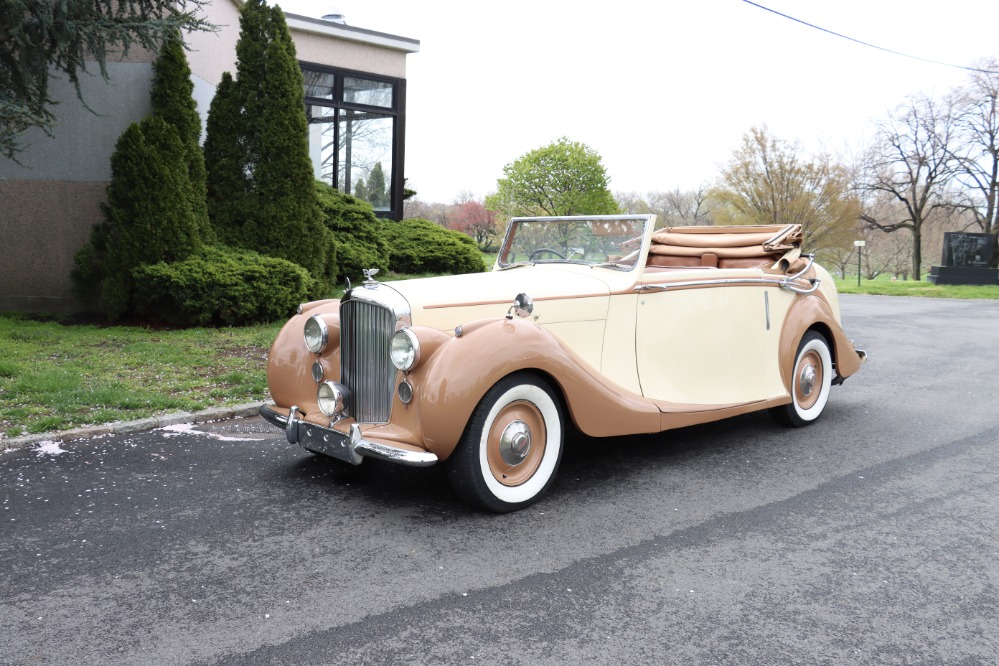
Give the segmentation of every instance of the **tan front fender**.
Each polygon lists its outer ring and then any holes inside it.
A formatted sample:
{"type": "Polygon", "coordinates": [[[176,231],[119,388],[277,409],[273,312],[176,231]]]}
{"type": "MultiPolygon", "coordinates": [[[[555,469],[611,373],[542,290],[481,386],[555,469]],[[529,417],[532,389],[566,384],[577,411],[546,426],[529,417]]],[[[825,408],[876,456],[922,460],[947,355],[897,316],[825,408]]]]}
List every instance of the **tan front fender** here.
{"type": "Polygon", "coordinates": [[[458,442],[475,408],[486,392],[502,378],[515,372],[527,370],[549,376],[563,395],[569,415],[582,432],[592,436],[602,436],[658,432],[660,424],[660,410],[652,402],[610,382],[568,349],[552,334],[529,320],[481,320],[459,328],[461,332],[438,349],[419,379],[421,428],[427,448],[443,459],[448,457],[458,442]]]}

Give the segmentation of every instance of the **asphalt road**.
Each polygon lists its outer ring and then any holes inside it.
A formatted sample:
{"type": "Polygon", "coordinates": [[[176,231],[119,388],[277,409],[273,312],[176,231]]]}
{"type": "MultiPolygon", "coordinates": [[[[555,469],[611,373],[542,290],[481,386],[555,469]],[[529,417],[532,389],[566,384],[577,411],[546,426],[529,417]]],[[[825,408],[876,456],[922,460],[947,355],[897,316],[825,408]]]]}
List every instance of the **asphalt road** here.
{"type": "Polygon", "coordinates": [[[762,413],[656,436],[570,441],[558,479],[544,500],[525,511],[500,517],[471,511],[454,497],[439,469],[406,469],[370,460],[356,469],[321,460],[294,446],[257,418],[55,444],[0,454],[0,663],[7,664],[885,664],[999,664],[999,303],[879,297],[843,296],[845,329],[872,357],[859,374],[836,389],[821,421],[803,430],[783,430],[762,413]]]}

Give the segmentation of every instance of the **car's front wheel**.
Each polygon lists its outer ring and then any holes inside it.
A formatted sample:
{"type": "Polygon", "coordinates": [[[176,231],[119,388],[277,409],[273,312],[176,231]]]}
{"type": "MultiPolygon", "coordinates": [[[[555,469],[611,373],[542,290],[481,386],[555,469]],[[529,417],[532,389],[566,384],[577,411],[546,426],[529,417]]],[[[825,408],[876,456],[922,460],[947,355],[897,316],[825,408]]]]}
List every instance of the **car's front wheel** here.
{"type": "Polygon", "coordinates": [[[795,359],[792,377],[791,403],[773,408],[769,411],[777,421],[787,426],[800,427],[810,424],[819,418],[827,403],[833,377],[832,358],[828,343],[824,336],[814,331],[808,331],[801,340],[795,359]]]}
{"type": "Polygon", "coordinates": [[[496,512],[507,512],[523,508],[535,502],[551,484],[560,462],[565,436],[563,409],[557,393],[546,381],[531,373],[518,373],[504,378],[491,388],[478,404],[454,453],[448,461],[448,474],[455,492],[469,503],[496,512]]]}

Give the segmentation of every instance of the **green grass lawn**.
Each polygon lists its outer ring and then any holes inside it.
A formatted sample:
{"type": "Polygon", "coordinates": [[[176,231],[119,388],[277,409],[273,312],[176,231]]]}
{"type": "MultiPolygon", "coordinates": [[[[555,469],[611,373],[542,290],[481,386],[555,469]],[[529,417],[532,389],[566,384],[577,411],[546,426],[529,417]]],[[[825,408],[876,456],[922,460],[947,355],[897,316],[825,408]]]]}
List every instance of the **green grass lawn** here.
{"type": "Polygon", "coordinates": [[[15,314],[4,314],[0,316],[0,438],[148,417],[154,415],[263,400],[268,398],[265,373],[266,354],[279,329],[280,323],[239,328],[164,330],[127,326],[74,325],[15,314]]]}
{"type": "Polygon", "coordinates": [[[856,276],[845,279],[835,278],[836,284],[840,293],[930,297],[938,298],[973,299],[993,300],[999,298],[999,285],[980,286],[974,285],[937,285],[927,281],[898,280],[894,281],[884,275],[872,280],[861,279],[859,288],[856,276]]]}

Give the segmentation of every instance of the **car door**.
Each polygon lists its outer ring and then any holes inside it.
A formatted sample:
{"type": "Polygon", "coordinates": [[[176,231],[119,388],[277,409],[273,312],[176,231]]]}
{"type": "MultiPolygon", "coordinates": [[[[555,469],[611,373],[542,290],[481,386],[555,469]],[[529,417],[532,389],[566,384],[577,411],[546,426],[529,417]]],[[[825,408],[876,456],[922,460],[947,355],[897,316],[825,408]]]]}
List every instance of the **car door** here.
{"type": "Polygon", "coordinates": [[[644,397],[676,403],[706,406],[723,406],[757,401],[764,398],[765,340],[769,325],[767,289],[760,284],[747,281],[730,283],[718,271],[709,279],[702,278],[688,281],[640,285],[636,319],[636,358],[641,389],[644,397]]]}

